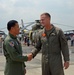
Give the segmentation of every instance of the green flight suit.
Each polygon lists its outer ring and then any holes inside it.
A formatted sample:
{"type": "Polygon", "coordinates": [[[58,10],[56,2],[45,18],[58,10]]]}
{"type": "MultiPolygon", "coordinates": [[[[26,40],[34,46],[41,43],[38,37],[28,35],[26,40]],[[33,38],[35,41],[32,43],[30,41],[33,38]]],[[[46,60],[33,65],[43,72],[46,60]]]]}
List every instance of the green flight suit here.
{"type": "Polygon", "coordinates": [[[35,57],[37,53],[41,50],[42,50],[42,75],[64,75],[63,66],[62,62],[62,58],[61,54],[63,54],[64,61],[69,61],[69,53],[68,44],[64,34],[63,35],[63,31],[59,28],[56,27],[52,25],[53,27],[51,30],[47,31],[46,32],[45,28],[38,33],[36,46],[35,47],[32,51],[33,57],[35,57]]]}
{"type": "Polygon", "coordinates": [[[24,61],[27,61],[28,59],[28,57],[26,56],[22,56],[22,49],[21,44],[17,39],[17,37],[15,37],[11,34],[9,32],[9,34],[4,41],[3,47],[5,58],[6,56],[6,63],[5,68],[4,75],[25,75],[25,71],[24,73],[25,69],[25,65],[24,61]]]}

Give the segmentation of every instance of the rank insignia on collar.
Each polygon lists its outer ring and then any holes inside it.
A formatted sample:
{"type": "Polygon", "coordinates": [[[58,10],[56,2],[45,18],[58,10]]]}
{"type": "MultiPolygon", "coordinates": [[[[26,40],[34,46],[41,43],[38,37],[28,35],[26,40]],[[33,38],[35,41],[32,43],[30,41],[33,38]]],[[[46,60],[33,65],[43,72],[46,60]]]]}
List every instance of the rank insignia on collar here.
{"type": "Polygon", "coordinates": [[[13,47],[14,46],[14,42],[12,40],[11,42],[10,40],[9,45],[13,47]]]}

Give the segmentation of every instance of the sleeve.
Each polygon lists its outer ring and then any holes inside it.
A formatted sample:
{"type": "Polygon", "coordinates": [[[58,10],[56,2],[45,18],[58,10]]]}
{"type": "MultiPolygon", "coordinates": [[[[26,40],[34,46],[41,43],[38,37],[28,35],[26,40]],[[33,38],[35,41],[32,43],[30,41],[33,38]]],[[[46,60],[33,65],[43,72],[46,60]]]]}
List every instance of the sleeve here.
{"type": "Polygon", "coordinates": [[[17,51],[14,47],[14,42],[12,45],[11,41],[7,41],[6,44],[6,49],[10,57],[13,61],[16,61],[23,62],[28,60],[28,57],[27,56],[23,56],[17,52],[17,51]]]}
{"type": "Polygon", "coordinates": [[[69,57],[69,52],[68,43],[66,38],[62,30],[59,31],[60,39],[60,45],[62,52],[64,60],[65,61],[69,61],[70,60],[69,57]]]}
{"type": "Polygon", "coordinates": [[[33,55],[33,59],[41,49],[42,44],[41,41],[40,36],[37,36],[37,42],[34,48],[31,52],[33,55]]]}

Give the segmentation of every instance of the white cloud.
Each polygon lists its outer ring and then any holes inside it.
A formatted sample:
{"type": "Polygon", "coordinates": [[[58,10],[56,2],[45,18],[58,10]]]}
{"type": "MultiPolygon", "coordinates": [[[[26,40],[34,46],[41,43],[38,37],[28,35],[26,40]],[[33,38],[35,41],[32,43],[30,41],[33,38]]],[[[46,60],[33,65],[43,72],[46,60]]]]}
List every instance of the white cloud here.
{"type": "Polygon", "coordinates": [[[27,21],[28,22],[33,21],[37,19],[39,19],[40,14],[44,12],[49,12],[51,14],[52,18],[52,22],[65,24],[69,25],[73,25],[74,23],[73,19],[74,21],[74,3],[73,5],[74,1],[74,0],[0,0],[0,17],[1,17],[0,21],[2,26],[5,27],[6,23],[11,19],[15,19],[19,21],[20,22],[22,18],[26,24],[27,21]]]}

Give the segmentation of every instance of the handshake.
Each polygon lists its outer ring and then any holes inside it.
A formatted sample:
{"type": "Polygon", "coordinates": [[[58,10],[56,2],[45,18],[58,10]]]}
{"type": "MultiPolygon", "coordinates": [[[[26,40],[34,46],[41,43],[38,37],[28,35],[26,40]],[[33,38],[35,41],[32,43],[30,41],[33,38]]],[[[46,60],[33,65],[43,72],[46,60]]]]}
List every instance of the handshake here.
{"type": "Polygon", "coordinates": [[[28,57],[28,61],[31,61],[33,57],[33,55],[34,54],[30,53],[26,56],[28,57]]]}

